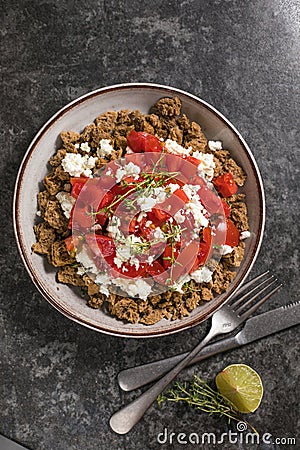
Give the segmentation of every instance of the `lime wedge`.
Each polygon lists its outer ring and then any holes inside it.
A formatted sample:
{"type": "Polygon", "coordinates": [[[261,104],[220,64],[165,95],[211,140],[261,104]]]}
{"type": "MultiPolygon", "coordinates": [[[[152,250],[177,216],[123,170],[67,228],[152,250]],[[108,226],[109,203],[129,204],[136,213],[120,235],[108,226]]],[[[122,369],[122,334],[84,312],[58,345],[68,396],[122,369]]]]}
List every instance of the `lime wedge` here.
{"type": "Polygon", "coordinates": [[[216,376],[216,384],[219,392],[231,402],[237,411],[244,413],[254,412],[259,407],[263,394],[263,387],[261,379],[257,372],[247,365],[241,364],[234,364],[227,367],[216,376]]]}

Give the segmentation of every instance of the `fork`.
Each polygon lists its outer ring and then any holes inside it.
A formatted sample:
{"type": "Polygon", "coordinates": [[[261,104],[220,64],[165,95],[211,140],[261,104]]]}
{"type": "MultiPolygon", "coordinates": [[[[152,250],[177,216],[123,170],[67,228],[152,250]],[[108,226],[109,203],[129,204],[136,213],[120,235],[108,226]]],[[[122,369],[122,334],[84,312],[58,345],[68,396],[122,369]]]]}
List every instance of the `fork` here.
{"type": "MultiPolygon", "coordinates": [[[[136,425],[158,396],[193,359],[206,344],[217,335],[230,333],[237,328],[267,300],[272,294],[268,294],[254,303],[255,300],[268,288],[273,285],[277,280],[272,276],[260,284],[238,299],[232,299],[213,314],[210,330],[204,339],[199,342],[197,346],[165,375],[150,388],[132,402],[112,415],[110,422],[111,429],[119,434],[126,434],[136,425]],[[254,292],[268,282],[269,284],[255,294],[254,292]],[[255,295],[249,298],[253,293],[255,295]]],[[[255,281],[263,277],[266,273],[256,278],[255,281]]],[[[246,291],[246,285],[240,291],[246,291]]]]}
{"type": "MultiPolygon", "coordinates": [[[[132,391],[156,380],[161,377],[175,366],[175,364],[182,360],[189,352],[184,353],[141,365],[125,369],[120,371],[117,378],[120,388],[124,391],[132,391]]],[[[253,287],[260,280],[270,273],[267,271],[245,283],[237,292],[231,300],[239,298],[241,295],[251,287],[253,287]]],[[[194,364],[218,352],[217,347],[214,353],[203,350],[199,353],[196,356],[189,364],[190,365],[194,364]]],[[[269,282],[268,278],[248,292],[247,296],[254,294],[254,292],[265,284],[269,282]]],[[[267,293],[268,298],[276,293],[282,286],[278,285],[267,293]]],[[[265,289],[269,288],[269,284],[268,284],[265,289]]],[[[209,349],[208,345],[205,349],[209,349]]],[[[258,293],[261,295],[262,291],[258,293]]],[[[221,339],[220,343],[224,341],[221,339]]]]}

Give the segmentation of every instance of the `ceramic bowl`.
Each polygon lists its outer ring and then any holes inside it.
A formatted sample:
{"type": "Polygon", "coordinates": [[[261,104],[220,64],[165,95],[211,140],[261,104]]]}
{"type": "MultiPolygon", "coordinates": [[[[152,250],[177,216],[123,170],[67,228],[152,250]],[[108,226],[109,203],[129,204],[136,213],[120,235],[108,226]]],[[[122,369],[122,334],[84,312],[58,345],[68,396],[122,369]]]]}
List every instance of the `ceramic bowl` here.
{"type": "Polygon", "coordinates": [[[256,162],[244,139],[229,121],[211,105],[193,95],[175,88],[154,84],[136,83],[117,85],[96,90],[77,99],[58,111],[41,129],[31,143],[23,159],[16,182],[13,209],[15,234],[20,254],[28,273],[39,291],[56,309],[71,319],[94,330],[113,335],[127,337],[150,337],[161,336],[181,331],[198,324],[206,319],[233,295],[248,275],[257,256],[263,235],[265,211],[264,195],[262,182],[256,162]],[[176,95],[181,99],[184,113],[191,119],[200,123],[208,139],[223,141],[223,147],[229,149],[233,157],[243,168],[247,175],[247,180],[241,191],[245,193],[248,208],[251,237],[247,239],[245,256],[234,280],[227,291],[195,309],[189,316],[172,322],[164,319],[151,326],[124,323],[100,310],[89,308],[76,290],[55,281],[55,269],[47,263],[46,258],[31,252],[31,247],[35,240],[33,225],[36,221],[37,195],[41,187],[41,181],[48,171],[47,163],[57,148],[62,130],[69,130],[81,132],[86,125],[92,122],[99,114],[109,110],[138,109],[145,114],[160,97],[176,95]]]}

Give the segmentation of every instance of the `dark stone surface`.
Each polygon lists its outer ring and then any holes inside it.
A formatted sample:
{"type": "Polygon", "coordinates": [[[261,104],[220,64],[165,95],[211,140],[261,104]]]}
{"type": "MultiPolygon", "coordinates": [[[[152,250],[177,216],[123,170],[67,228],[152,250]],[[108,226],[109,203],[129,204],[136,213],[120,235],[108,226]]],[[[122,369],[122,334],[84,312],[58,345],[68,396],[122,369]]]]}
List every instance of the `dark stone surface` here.
{"type": "MultiPolygon", "coordinates": [[[[237,0],[184,1],[138,0],[30,1],[3,0],[1,10],[2,114],[1,119],[2,239],[1,243],[0,378],[0,432],[36,450],[118,449],[199,448],[193,445],[158,445],[157,436],[165,427],[171,432],[197,433],[212,432],[219,437],[227,429],[225,420],[194,412],[177,405],[152,408],[129,435],[116,436],[107,425],[111,414],[135,396],[119,391],[115,377],[120,369],[192,348],[207,325],[174,336],[143,341],[121,339],[98,334],[69,321],[52,308],[34,288],[21,262],[15,245],[10,214],[13,188],[19,164],[32,138],[46,120],[67,102],[95,88],[121,82],[143,81],[167,84],[184,89],[201,97],[216,107],[236,125],[252,149],[262,173],[266,189],[267,215],[265,238],[253,274],[269,268],[282,280],[284,287],[271,303],[275,306],[297,300],[299,285],[298,237],[299,159],[298,113],[299,99],[299,3],[295,0],[273,0],[244,2],[237,0]]],[[[299,330],[294,328],[267,339],[216,357],[182,373],[180,380],[186,379],[196,372],[208,380],[230,363],[243,362],[249,364],[261,374],[265,389],[262,405],[248,420],[261,432],[284,438],[297,437],[299,362],[298,358],[299,330]]],[[[205,444],[202,448],[256,448],[256,445],[221,444],[205,444]]],[[[289,448],[287,445],[261,445],[261,449],[289,448]]]]}

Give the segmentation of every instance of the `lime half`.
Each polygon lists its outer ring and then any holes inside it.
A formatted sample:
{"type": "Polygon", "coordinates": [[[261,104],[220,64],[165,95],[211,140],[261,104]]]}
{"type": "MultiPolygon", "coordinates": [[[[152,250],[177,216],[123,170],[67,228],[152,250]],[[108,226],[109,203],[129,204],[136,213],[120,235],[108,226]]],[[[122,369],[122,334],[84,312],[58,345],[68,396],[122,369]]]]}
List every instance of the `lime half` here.
{"type": "Polygon", "coordinates": [[[234,364],[227,367],[216,376],[216,384],[219,392],[230,401],[239,412],[244,413],[254,412],[259,407],[263,394],[263,387],[261,379],[257,372],[247,365],[241,364],[234,364]]]}

